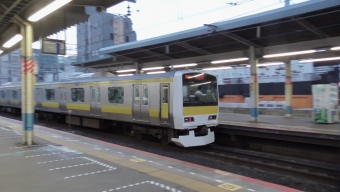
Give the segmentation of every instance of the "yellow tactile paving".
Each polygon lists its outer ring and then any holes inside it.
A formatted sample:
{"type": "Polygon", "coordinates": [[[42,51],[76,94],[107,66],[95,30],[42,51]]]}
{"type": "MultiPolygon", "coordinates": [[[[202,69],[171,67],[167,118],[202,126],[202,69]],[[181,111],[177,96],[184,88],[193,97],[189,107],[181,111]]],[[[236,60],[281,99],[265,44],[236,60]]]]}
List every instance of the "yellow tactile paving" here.
{"type": "MultiPolygon", "coordinates": [[[[76,150],[111,162],[143,173],[153,176],[166,181],[172,182],[196,191],[205,191],[224,192],[228,190],[221,188],[217,186],[210,185],[202,182],[169,172],[159,169],[138,163],[130,161],[126,161],[126,160],[119,157],[110,155],[103,152],[99,151],[89,148],[76,144],[67,141],[63,141],[53,137],[46,134],[35,132],[35,136],[52,142],[61,145],[69,147],[76,150]]],[[[22,130],[21,126],[14,126],[11,124],[2,122],[0,118],[0,125],[2,126],[11,128],[17,130],[22,130]]]]}

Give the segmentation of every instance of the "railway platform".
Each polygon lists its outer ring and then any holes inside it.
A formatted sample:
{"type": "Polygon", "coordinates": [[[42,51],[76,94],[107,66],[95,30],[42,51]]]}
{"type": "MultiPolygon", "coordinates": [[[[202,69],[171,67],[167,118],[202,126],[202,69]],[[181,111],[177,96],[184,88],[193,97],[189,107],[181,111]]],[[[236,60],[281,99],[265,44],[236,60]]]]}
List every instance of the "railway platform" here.
{"type": "Polygon", "coordinates": [[[174,192],[197,191],[212,191],[216,192],[235,191],[260,192],[271,191],[299,191],[294,189],[234,174],[150,153],[77,135],[67,132],[63,132],[42,126],[35,126],[35,144],[29,147],[21,146],[22,133],[21,122],[16,120],[0,117],[0,184],[2,192],[21,191],[83,191],[96,191],[100,192],[117,191],[169,191],[174,192]]]}
{"type": "Polygon", "coordinates": [[[311,118],[299,118],[301,117],[293,118],[288,118],[280,116],[264,115],[259,116],[258,122],[251,121],[249,115],[242,114],[228,113],[219,113],[219,127],[213,131],[220,132],[230,132],[237,133],[234,131],[241,131],[254,132],[253,136],[261,134],[268,136],[270,134],[271,139],[277,139],[286,140],[290,140],[294,141],[298,138],[300,142],[314,142],[314,144],[328,145],[331,146],[340,147],[340,123],[328,124],[322,124],[314,123],[311,118]]]}

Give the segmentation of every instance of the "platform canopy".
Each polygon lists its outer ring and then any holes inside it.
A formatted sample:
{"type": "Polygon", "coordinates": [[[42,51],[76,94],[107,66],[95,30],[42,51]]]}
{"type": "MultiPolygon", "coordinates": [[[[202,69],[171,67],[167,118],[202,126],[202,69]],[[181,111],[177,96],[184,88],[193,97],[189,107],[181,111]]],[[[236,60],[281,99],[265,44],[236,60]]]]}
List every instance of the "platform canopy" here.
{"type": "MultiPolygon", "coordinates": [[[[340,0],[311,0],[306,2],[287,6],[273,10],[239,18],[211,24],[206,24],[202,23],[202,27],[192,29],[159,37],[117,45],[100,49],[100,54],[105,55],[109,54],[114,58],[104,58],[100,60],[96,60],[83,63],[76,63],[75,65],[93,68],[100,68],[116,66],[129,65],[136,62],[141,63],[152,63],[155,65],[167,65],[177,63],[204,62],[216,59],[236,58],[244,56],[251,46],[255,47],[259,56],[267,54],[314,49],[333,46],[340,45],[340,24],[337,17],[340,13],[340,0]]],[[[330,55],[335,54],[327,52],[325,55],[330,55]]]]}
{"type": "MultiPolygon", "coordinates": [[[[41,36],[43,38],[56,33],[62,30],[79,23],[87,20],[88,16],[85,12],[85,6],[93,6],[98,7],[99,10],[104,10],[108,8],[124,1],[125,0],[71,0],[68,4],[64,6],[40,20],[36,22],[32,22],[34,29],[34,41],[38,41],[41,36]]],[[[20,33],[20,27],[18,24],[17,20],[21,19],[25,20],[32,15],[55,0],[0,0],[0,43],[1,45],[8,40],[15,34],[20,33]]],[[[0,48],[4,54],[19,48],[20,43],[8,49],[0,48]]],[[[129,0],[134,1],[136,0],[129,0]]]]}

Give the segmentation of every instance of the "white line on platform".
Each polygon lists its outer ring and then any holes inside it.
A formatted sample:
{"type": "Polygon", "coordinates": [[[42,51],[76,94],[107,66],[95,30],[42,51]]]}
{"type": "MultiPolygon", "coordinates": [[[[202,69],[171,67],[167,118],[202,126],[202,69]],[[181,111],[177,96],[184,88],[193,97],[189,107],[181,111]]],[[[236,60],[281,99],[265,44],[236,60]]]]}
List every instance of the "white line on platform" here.
{"type": "Polygon", "coordinates": [[[26,156],[25,157],[25,158],[34,157],[47,156],[59,154],[66,153],[68,152],[58,152],[56,153],[50,153],[38,155],[26,156]]]}
{"type": "Polygon", "coordinates": [[[73,165],[69,166],[61,167],[50,169],[48,170],[50,171],[62,169],[75,167],[86,166],[84,165],[96,164],[93,162],[89,163],[88,163],[73,165]]]}
{"type": "Polygon", "coordinates": [[[10,147],[10,149],[17,149],[22,148],[35,147],[42,147],[46,145],[30,145],[32,146],[28,146],[14,147],[10,147]]]}
{"type": "Polygon", "coordinates": [[[55,160],[40,162],[36,163],[39,164],[43,164],[53,162],[63,161],[67,160],[71,160],[79,158],[84,158],[82,157],[76,157],[72,158],[68,158],[55,160]]]}
{"type": "Polygon", "coordinates": [[[137,186],[143,184],[149,184],[154,185],[160,188],[162,188],[169,191],[174,192],[181,192],[181,191],[174,188],[171,188],[171,187],[164,184],[162,184],[152,181],[143,181],[143,182],[132,184],[125,186],[114,188],[104,191],[101,192],[106,192],[117,191],[121,189],[124,189],[130,187],[137,186]]]}
{"type": "Polygon", "coordinates": [[[110,171],[112,171],[116,169],[117,168],[112,168],[110,169],[99,171],[88,173],[76,175],[65,177],[63,178],[66,179],[77,177],[88,175],[96,174],[105,172],[110,171]]]}
{"type": "Polygon", "coordinates": [[[250,191],[254,191],[256,190],[250,189],[246,189],[250,191]]]}

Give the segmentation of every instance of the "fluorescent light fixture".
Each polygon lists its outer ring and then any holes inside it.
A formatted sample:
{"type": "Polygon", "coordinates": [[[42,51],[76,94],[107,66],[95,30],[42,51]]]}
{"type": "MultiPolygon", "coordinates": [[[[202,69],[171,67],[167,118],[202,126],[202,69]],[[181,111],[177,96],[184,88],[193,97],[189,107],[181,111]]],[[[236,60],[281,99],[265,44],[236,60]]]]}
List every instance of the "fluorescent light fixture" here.
{"type": "Polygon", "coordinates": [[[205,68],[201,70],[207,71],[212,70],[217,70],[226,69],[230,69],[233,67],[218,67],[214,68],[205,68]]]}
{"type": "Polygon", "coordinates": [[[116,71],[118,73],[131,72],[133,72],[137,70],[135,69],[128,69],[124,70],[120,70],[116,71]]]}
{"type": "Polygon", "coordinates": [[[157,71],[153,72],[149,72],[146,74],[154,74],[167,73],[164,71],[157,71]]]}
{"type": "Polygon", "coordinates": [[[271,63],[265,63],[257,64],[258,67],[271,66],[282,65],[285,63],[281,62],[275,62],[271,63]]]}
{"type": "Polygon", "coordinates": [[[267,58],[280,57],[287,56],[291,56],[296,55],[307,54],[314,53],[317,51],[315,50],[306,50],[304,51],[291,52],[283,53],[275,54],[265,55],[262,57],[267,58]]]}
{"type": "Polygon", "coordinates": [[[211,81],[208,82],[196,84],[190,85],[193,86],[197,86],[211,83],[211,81]]]}
{"type": "Polygon", "coordinates": [[[3,53],[2,49],[1,51],[0,49],[0,54],[3,53]]]}
{"type": "Polygon", "coordinates": [[[327,58],[313,59],[300,60],[299,62],[302,63],[318,62],[327,61],[340,60],[340,57],[329,57],[327,58]]]}
{"type": "MultiPolygon", "coordinates": [[[[197,66],[197,63],[188,63],[190,64],[185,64],[173,65],[173,69],[174,68],[188,67],[197,66]]],[[[168,67],[171,68],[171,66],[168,67]]]]}
{"type": "Polygon", "coordinates": [[[165,68],[163,67],[151,67],[149,68],[143,68],[142,71],[154,70],[163,69],[165,68]]]}
{"type": "Polygon", "coordinates": [[[23,35],[18,34],[16,35],[9,40],[7,42],[3,44],[3,47],[8,48],[9,48],[21,41],[23,37],[21,36],[23,35]]]}
{"type": "Polygon", "coordinates": [[[32,22],[35,22],[41,19],[46,16],[55,11],[61,7],[65,5],[71,1],[73,0],[56,0],[54,1],[37,12],[29,17],[28,20],[32,22]]]}
{"type": "Polygon", "coordinates": [[[119,74],[121,75],[117,75],[120,76],[133,76],[135,74],[119,74]]]}
{"type": "Polygon", "coordinates": [[[329,50],[331,50],[335,51],[336,50],[340,50],[340,46],[336,47],[334,47],[329,50]]]}
{"type": "Polygon", "coordinates": [[[250,59],[245,57],[243,58],[237,58],[233,59],[221,60],[213,61],[210,63],[214,64],[227,63],[241,61],[245,61],[250,59]]]}
{"type": "Polygon", "coordinates": [[[193,78],[204,75],[204,73],[202,73],[200,74],[188,77],[189,79],[193,78]]]}

